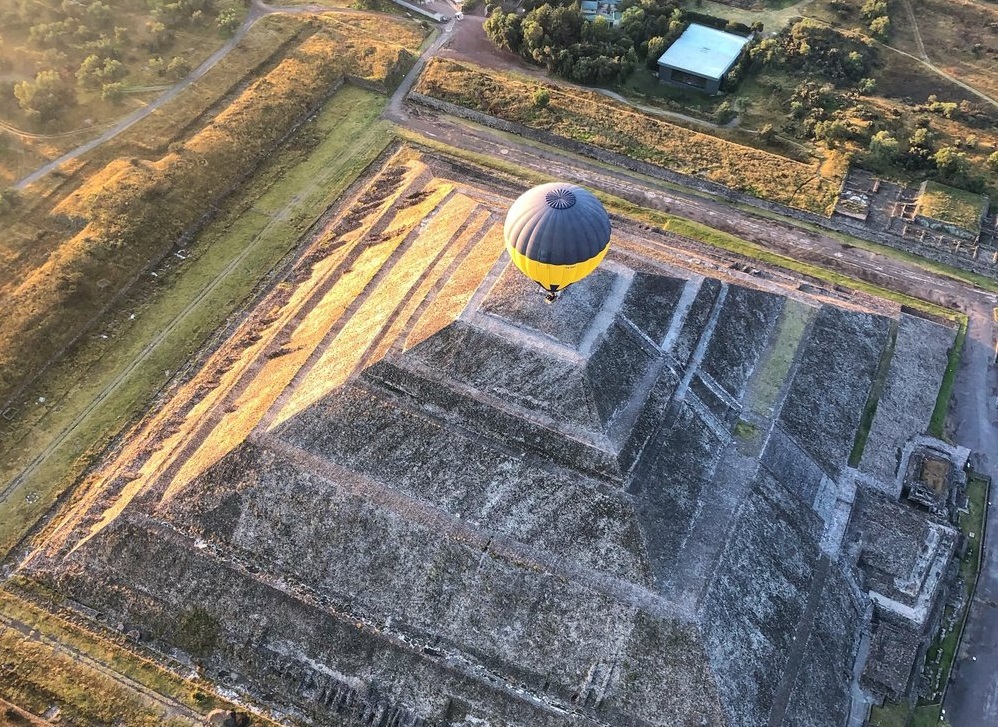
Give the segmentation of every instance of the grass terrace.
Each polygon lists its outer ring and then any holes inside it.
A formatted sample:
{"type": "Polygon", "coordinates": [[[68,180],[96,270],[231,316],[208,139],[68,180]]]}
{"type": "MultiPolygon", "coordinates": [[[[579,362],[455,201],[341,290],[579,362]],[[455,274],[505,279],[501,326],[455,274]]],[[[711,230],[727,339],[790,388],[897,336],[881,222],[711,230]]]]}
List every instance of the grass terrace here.
{"type": "Polygon", "coordinates": [[[675,125],[592,92],[545,85],[551,101],[542,107],[532,100],[539,82],[526,78],[435,58],[426,68],[416,88],[417,92],[520,124],[683,173],[700,177],[764,199],[821,214],[829,214],[842,179],[837,170],[823,172],[819,164],[808,164],[675,125]]]}
{"type": "Polygon", "coordinates": [[[981,220],[987,209],[988,203],[987,198],[983,195],[955,188],[932,181],[926,181],[921,189],[917,210],[920,215],[954,225],[977,234],[981,233],[981,220]]]}

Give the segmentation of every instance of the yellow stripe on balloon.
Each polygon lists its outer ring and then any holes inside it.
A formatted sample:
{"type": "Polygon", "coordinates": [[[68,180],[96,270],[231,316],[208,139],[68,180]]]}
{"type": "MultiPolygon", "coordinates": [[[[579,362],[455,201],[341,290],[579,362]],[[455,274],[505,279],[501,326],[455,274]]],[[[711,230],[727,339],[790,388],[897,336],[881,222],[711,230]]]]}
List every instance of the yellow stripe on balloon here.
{"type": "Polygon", "coordinates": [[[567,286],[582,279],[594,270],[604,258],[609,248],[608,244],[597,255],[581,262],[567,265],[561,265],[539,262],[531,259],[515,250],[511,245],[506,244],[506,248],[517,268],[528,277],[538,283],[548,291],[562,290],[567,286]]]}

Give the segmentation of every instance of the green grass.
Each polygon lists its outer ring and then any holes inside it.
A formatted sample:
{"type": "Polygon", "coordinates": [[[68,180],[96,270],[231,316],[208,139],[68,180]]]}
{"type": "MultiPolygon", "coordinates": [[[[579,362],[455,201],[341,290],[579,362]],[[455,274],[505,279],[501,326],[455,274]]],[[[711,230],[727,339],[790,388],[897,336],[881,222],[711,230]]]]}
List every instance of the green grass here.
{"type": "Polygon", "coordinates": [[[733,432],[736,437],[744,441],[750,442],[758,440],[760,433],[759,428],[750,422],[743,420],[738,420],[735,425],[733,432]]]}
{"type": "Polygon", "coordinates": [[[29,392],[31,402],[45,396],[45,402],[20,420],[0,471],[0,481],[8,482],[39,453],[54,445],[42,463],[0,506],[0,553],[7,553],[40,518],[117,431],[145,410],[151,397],[246,297],[263,277],[297,242],[300,236],[391,140],[387,124],[378,120],[385,98],[347,85],[333,96],[311,127],[303,129],[319,142],[308,154],[290,144],[275,154],[251,184],[231,201],[229,214],[223,213],[203,232],[187,259],[174,272],[162,275],[163,284],[148,283],[119,306],[116,314],[108,316],[108,340],[92,336],[48,372],[29,392]],[[58,439],[69,428],[70,436],[58,439]]]}
{"type": "Polygon", "coordinates": [[[980,233],[981,218],[987,208],[987,199],[982,195],[951,187],[932,181],[926,181],[918,200],[917,213],[927,217],[952,224],[977,234],[980,233]]]}
{"type": "Polygon", "coordinates": [[[869,722],[870,727],[907,727],[911,712],[911,707],[906,704],[896,704],[891,703],[881,706],[874,706],[871,710],[869,722]]]}
{"type": "Polygon", "coordinates": [[[135,652],[124,648],[117,640],[82,628],[66,618],[38,607],[8,591],[0,590],[0,613],[4,619],[24,625],[45,636],[46,643],[57,643],[63,648],[85,656],[90,660],[105,666],[160,694],[166,695],[195,711],[207,712],[212,709],[232,705],[213,694],[205,684],[183,678],[135,652]]]}
{"type": "Polygon", "coordinates": [[[897,331],[897,325],[892,321],[887,344],[883,350],[874,381],[870,391],[856,435],[853,448],[848,461],[850,467],[858,467],[864,451],[876,412],[879,399],[884,387],[896,345],[897,331]]]}
{"type": "Polygon", "coordinates": [[[805,329],[816,312],[816,308],[791,299],[787,299],[782,310],[775,334],[764,358],[760,363],[750,381],[747,399],[748,405],[755,414],[765,417],[772,416],[781,388],[789,372],[805,329]]]}
{"type": "Polygon", "coordinates": [[[971,473],[968,479],[967,495],[968,499],[968,513],[961,518],[961,527],[967,534],[974,533],[974,537],[969,551],[961,566],[961,576],[969,583],[973,582],[980,568],[983,544],[984,519],[987,513],[987,504],[988,487],[987,480],[982,476],[976,473],[971,473]]]}
{"type": "Polygon", "coordinates": [[[928,429],[928,433],[932,436],[942,439],[944,435],[945,424],[949,409],[949,405],[966,336],[968,322],[966,316],[959,318],[959,329],[953,345],[949,351],[947,367],[944,374],[928,429]]]}

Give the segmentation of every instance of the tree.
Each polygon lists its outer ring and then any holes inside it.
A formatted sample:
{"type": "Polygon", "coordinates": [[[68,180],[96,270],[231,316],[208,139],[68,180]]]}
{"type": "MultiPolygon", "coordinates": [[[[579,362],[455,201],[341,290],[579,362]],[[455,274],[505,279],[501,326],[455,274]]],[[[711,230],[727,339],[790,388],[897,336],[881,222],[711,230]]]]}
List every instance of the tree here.
{"type": "Polygon", "coordinates": [[[815,140],[824,140],[829,146],[834,147],[838,142],[847,138],[850,132],[848,127],[843,121],[832,119],[831,120],[817,121],[814,126],[813,133],[815,140]]]}
{"type": "Polygon", "coordinates": [[[735,117],[736,112],[727,101],[722,101],[715,109],[712,115],[713,122],[718,125],[724,125],[731,121],[735,117]]]}
{"type": "Polygon", "coordinates": [[[63,80],[59,73],[53,70],[46,70],[38,73],[34,82],[26,81],[17,83],[14,88],[14,94],[23,110],[32,118],[42,121],[46,121],[56,118],[61,110],[75,103],[76,99],[72,86],[63,80]]]}
{"type": "Polygon", "coordinates": [[[85,58],[76,74],[77,79],[81,85],[95,88],[104,84],[117,81],[127,75],[127,68],[118,60],[111,58],[102,58],[94,53],[85,58]]]}
{"type": "Polygon", "coordinates": [[[120,103],[124,97],[125,89],[124,85],[120,82],[104,83],[101,90],[101,98],[114,104],[120,103]]]}
{"type": "Polygon", "coordinates": [[[783,48],[781,44],[775,39],[771,38],[767,38],[762,40],[750,50],[750,55],[753,61],[757,61],[764,65],[768,65],[780,63],[784,59],[783,48]]]}
{"type": "Polygon", "coordinates": [[[222,11],[218,16],[217,23],[219,28],[225,35],[230,36],[234,34],[241,24],[241,20],[239,15],[236,10],[232,9],[222,11]]]}
{"type": "Polygon", "coordinates": [[[932,135],[930,129],[926,127],[918,127],[912,134],[909,140],[909,146],[927,150],[931,149],[932,141],[932,135]]]}
{"type": "Polygon", "coordinates": [[[522,18],[514,12],[505,13],[500,9],[496,9],[484,23],[485,32],[493,43],[498,46],[514,52],[519,52],[523,41],[522,18]]]}
{"type": "Polygon", "coordinates": [[[772,124],[767,123],[760,128],[758,134],[760,140],[765,144],[770,144],[776,139],[776,133],[772,124]]]}
{"type": "Polygon", "coordinates": [[[998,172],[998,150],[989,155],[986,163],[989,168],[993,171],[998,172]]]}
{"type": "Polygon", "coordinates": [[[889,34],[891,25],[889,19],[886,15],[874,18],[869,24],[869,27],[871,31],[877,38],[886,39],[889,34]]]}
{"type": "Polygon", "coordinates": [[[652,70],[657,70],[658,66],[658,60],[664,53],[667,47],[667,43],[665,38],[660,36],[651,37],[647,42],[647,57],[646,59],[647,67],[652,70]]]}
{"type": "Polygon", "coordinates": [[[867,63],[862,54],[857,51],[851,51],[847,56],[845,62],[845,66],[850,72],[850,77],[858,77],[867,71],[867,63]]]}
{"type": "Polygon", "coordinates": [[[187,76],[191,70],[191,65],[183,58],[178,56],[172,58],[166,68],[167,74],[176,79],[181,79],[187,76]]]}
{"type": "Polygon", "coordinates": [[[646,21],[646,14],[643,8],[639,6],[632,6],[623,11],[619,25],[622,32],[632,38],[635,42],[639,42],[643,35],[646,21]]]}
{"type": "Polygon", "coordinates": [[[97,0],[86,7],[86,15],[89,21],[93,23],[95,27],[102,28],[108,28],[113,22],[114,16],[111,8],[99,0],[97,0]]]}
{"type": "Polygon", "coordinates": [[[533,94],[533,102],[536,107],[542,109],[546,108],[550,102],[550,94],[545,88],[537,88],[533,94]]]}
{"type": "Polygon", "coordinates": [[[174,43],[174,32],[166,26],[163,22],[158,21],[148,22],[146,28],[150,37],[146,42],[147,48],[152,52],[158,52],[168,48],[174,43]]]}
{"type": "Polygon", "coordinates": [[[884,0],[869,0],[861,7],[861,14],[864,19],[873,19],[882,16],[886,16],[888,11],[888,3],[884,0]]]}
{"type": "Polygon", "coordinates": [[[873,78],[862,78],[857,85],[859,92],[868,95],[873,93],[876,88],[876,80],[873,78]]]}
{"type": "Polygon", "coordinates": [[[940,172],[945,177],[951,180],[960,181],[965,179],[970,170],[970,166],[966,156],[963,152],[958,151],[955,147],[949,146],[943,146],[934,154],[933,159],[937,168],[940,172]]]}
{"type": "Polygon", "coordinates": [[[101,58],[95,54],[91,54],[84,59],[75,75],[79,83],[84,86],[97,86],[99,79],[97,73],[101,69],[103,64],[101,58]]]}
{"type": "Polygon", "coordinates": [[[869,145],[869,149],[872,156],[877,160],[885,164],[892,164],[897,160],[900,149],[900,142],[888,132],[882,130],[873,135],[869,145]]]}

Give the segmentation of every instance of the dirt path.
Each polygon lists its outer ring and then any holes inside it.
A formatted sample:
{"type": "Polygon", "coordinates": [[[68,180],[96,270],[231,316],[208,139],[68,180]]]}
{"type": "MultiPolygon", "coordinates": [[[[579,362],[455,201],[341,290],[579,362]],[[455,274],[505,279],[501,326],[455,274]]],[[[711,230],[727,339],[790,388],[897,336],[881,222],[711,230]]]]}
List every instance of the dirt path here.
{"type": "Polygon", "coordinates": [[[879,45],[884,48],[909,58],[921,64],[933,72],[976,96],[989,104],[998,108],[998,100],[982,92],[950,75],[929,61],[923,59],[892,46],[883,43],[879,41],[874,41],[879,45]]]}
{"type": "Polygon", "coordinates": [[[922,37],[917,23],[917,19],[909,0],[901,0],[904,9],[912,28],[919,55],[924,61],[929,62],[929,58],[926,52],[922,37]]]}
{"type": "Polygon", "coordinates": [[[253,0],[247,17],[232,37],[181,81],[146,106],[131,113],[120,120],[105,132],[48,163],[13,184],[13,189],[22,190],[48,174],[63,164],[88,152],[122,133],[172,100],[205,75],[230,53],[246,35],[257,21],[270,14],[311,14],[317,12],[327,13],[378,14],[344,8],[307,5],[286,7],[265,5],[261,0],[253,0]]]}

